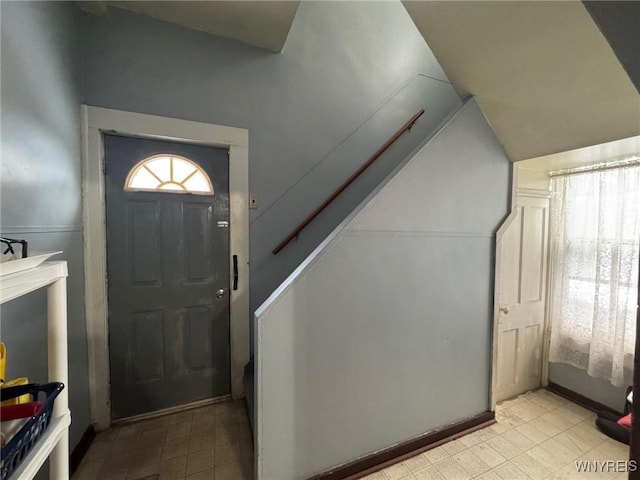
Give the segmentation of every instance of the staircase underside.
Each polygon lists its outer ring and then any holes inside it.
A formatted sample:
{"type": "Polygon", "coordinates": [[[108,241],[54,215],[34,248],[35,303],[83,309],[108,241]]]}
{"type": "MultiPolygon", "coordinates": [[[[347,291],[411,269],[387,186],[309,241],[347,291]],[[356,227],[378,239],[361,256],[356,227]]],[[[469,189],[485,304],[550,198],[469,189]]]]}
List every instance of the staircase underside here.
{"type": "MultiPolygon", "coordinates": [[[[473,94],[511,160],[517,161],[631,137],[640,134],[640,95],[614,52],[581,1],[549,2],[431,2],[403,0],[405,7],[449,78],[459,92],[473,94]]],[[[628,2],[606,2],[613,4],[628,2]]]]}

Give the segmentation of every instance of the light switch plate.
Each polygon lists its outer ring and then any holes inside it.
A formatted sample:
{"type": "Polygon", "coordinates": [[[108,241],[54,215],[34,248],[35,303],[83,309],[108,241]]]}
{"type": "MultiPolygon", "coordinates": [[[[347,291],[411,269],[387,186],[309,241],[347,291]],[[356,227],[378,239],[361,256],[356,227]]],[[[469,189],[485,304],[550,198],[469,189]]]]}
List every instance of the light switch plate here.
{"type": "Polygon", "coordinates": [[[257,197],[255,194],[250,194],[249,197],[249,208],[252,209],[256,209],[258,208],[258,204],[257,197]]]}

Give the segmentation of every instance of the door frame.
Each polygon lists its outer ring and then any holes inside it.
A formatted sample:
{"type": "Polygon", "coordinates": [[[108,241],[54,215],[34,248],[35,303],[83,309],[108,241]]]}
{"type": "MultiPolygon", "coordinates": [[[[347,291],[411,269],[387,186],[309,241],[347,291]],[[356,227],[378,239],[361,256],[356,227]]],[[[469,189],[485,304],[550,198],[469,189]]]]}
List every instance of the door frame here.
{"type": "MultiPolygon", "coordinates": [[[[490,395],[490,410],[495,411],[497,403],[498,369],[499,368],[498,355],[499,351],[498,346],[500,302],[500,268],[502,263],[501,252],[501,242],[505,232],[517,218],[517,204],[519,196],[542,198],[551,198],[551,193],[547,191],[523,188],[518,188],[518,166],[514,164],[512,168],[511,193],[511,200],[510,211],[496,233],[495,263],[494,278],[494,303],[492,329],[492,349],[490,395]]],[[[550,337],[549,306],[550,271],[549,267],[550,249],[548,246],[547,253],[546,287],[544,293],[545,297],[541,359],[541,386],[545,388],[548,384],[548,362],[550,337]]],[[[549,228],[545,234],[549,236],[549,228]]]]}
{"type": "Polygon", "coordinates": [[[107,290],[105,185],[103,132],[150,139],[174,141],[209,146],[228,148],[229,152],[230,246],[229,251],[230,276],[229,286],[233,279],[233,255],[237,255],[239,280],[237,290],[230,289],[230,335],[231,395],[235,400],[244,396],[244,367],[250,356],[249,255],[248,129],[239,128],[82,105],[81,111],[82,161],[85,305],[88,351],[88,365],[91,423],[98,429],[108,428],[111,424],[110,373],[109,367],[107,290]]]}

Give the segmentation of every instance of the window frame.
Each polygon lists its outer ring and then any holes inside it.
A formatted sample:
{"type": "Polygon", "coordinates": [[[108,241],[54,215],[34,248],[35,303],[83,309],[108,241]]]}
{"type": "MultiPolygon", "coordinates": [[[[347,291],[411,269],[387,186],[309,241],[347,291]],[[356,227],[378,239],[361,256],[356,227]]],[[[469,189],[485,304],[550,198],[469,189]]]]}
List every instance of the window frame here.
{"type": "Polygon", "coordinates": [[[170,153],[160,153],[145,158],[136,163],[129,172],[125,180],[124,186],[124,190],[128,192],[146,192],[178,194],[209,195],[207,196],[215,195],[215,191],[212,180],[203,168],[196,162],[184,156],[170,153]],[[158,180],[158,185],[154,188],[142,188],[130,186],[138,173],[143,168],[147,170],[150,174],[158,180]],[[169,181],[165,181],[158,176],[159,175],[146,165],[161,158],[166,158],[171,162],[170,173],[171,177],[169,181]],[[178,159],[186,162],[194,167],[194,171],[191,173],[180,182],[176,181],[173,177],[173,159],[178,159]],[[189,190],[183,183],[194,175],[199,173],[203,176],[209,188],[209,191],[189,190]],[[171,183],[181,186],[183,190],[173,189],[163,189],[162,186],[171,183]]]}

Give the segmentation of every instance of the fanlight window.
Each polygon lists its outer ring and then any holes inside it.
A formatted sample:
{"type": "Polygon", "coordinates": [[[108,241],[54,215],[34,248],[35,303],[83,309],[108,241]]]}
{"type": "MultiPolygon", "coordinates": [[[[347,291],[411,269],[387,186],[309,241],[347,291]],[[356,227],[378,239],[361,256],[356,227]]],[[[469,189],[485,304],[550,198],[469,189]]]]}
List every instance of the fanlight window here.
{"type": "Polygon", "coordinates": [[[128,174],[125,184],[125,190],[134,191],[163,191],[169,193],[213,194],[213,186],[207,174],[194,162],[186,158],[173,155],[158,155],[146,159],[138,163],[128,174]]]}

